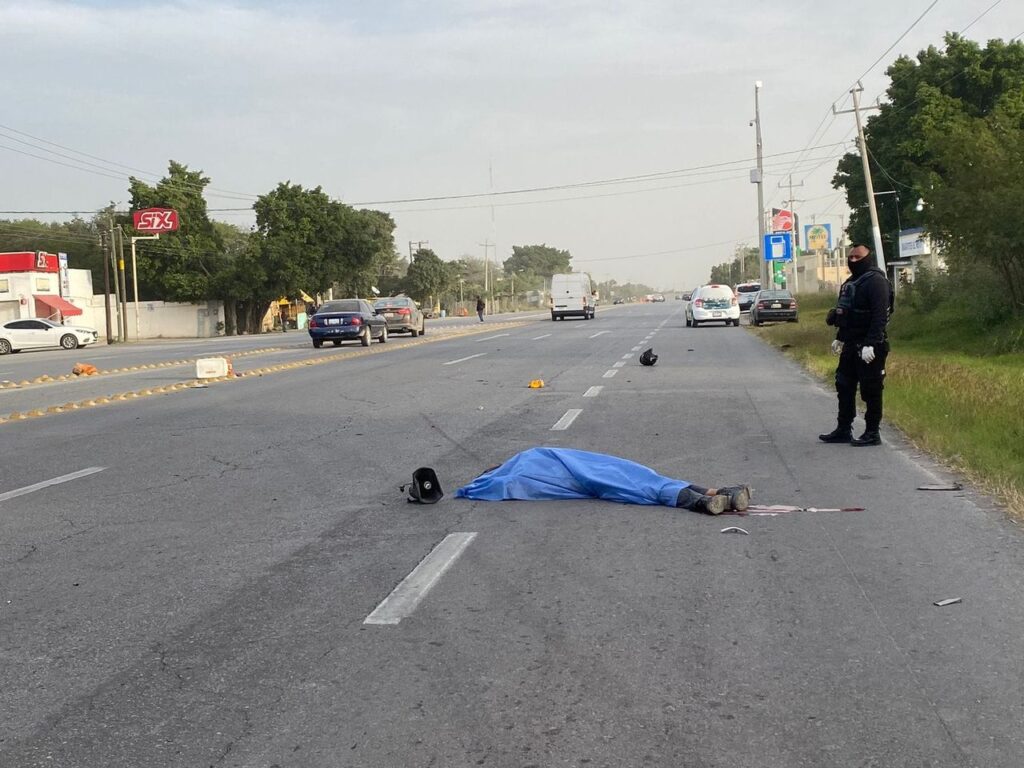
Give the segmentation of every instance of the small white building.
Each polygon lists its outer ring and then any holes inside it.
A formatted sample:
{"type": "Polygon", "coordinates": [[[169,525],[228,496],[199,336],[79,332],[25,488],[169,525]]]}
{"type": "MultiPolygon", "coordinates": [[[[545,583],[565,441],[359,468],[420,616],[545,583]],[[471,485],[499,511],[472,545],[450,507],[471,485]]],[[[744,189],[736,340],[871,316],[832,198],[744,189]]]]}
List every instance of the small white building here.
{"type": "Polygon", "coordinates": [[[64,297],[71,292],[66,259],[55,254],[40,252],[16,252],[0,253],[0,322],[28,318],[42,318],[60,322],[83,314],[83,309],[64,297]]]}

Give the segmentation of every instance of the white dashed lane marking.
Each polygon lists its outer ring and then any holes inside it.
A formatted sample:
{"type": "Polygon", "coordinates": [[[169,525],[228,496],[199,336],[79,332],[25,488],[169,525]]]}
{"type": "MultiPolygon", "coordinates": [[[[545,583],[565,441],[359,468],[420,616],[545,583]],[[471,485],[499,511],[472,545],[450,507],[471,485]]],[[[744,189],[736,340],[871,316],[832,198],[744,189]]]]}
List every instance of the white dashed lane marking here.
{"type": "Polygon", "coordinates": [[[599,386],[592,386],[584,393],[583,397],[595,397],[603,390],[603,386],[597,385],[599,386]]]}
{"type": "Polygon", "coordinates": [[[509,333],[501,333],[475,340],[479,343],[503,337],[506,337],[510,335],[509,333]]]}
{"type": "Polygon", "coordinates": [[[569,409],[550,429],[554,431],[563,431],[569,428],[578,416],[582,413],[582,409],[569,409]]]}
{"type": "Polygon", "coordinates": [[[455,364],[486,355],[488,353],[479,353],[454,360],[443,363],[443,365],[450,365],[455,364]]]}
{"type": "Polygon", "coordinates": [[[603,374],[603,378],[610,378],[614,377],[617,373],[619,369],[612,369],[607,371],[603,374]]]}
{"type": "Polygon", "coordinates": [[[621,368],[625,366],[625,361],[619,361],[613,364],[613,368],[621,368]]]}
{"type": "Polygon", "coordinates": [[[102,471],[106,468],[103,467],[92,467],[74,472],[11,491],[0,493],[0,502],[1,502],[31,493],[49,487],[64,483],[102,471]]]}
{"type": "Polygon", "coordinates": [[[632,353],[628,353],[622,356],[623,361],[624,360],[627,360],[631,358],[632,357],[632,353]]]}
{"type": "Polygon", "coordinates": [[[598,332],[588,337],[592,339],[604,334],[609,333],[609,331],[605,330],[598,332]]]}
{"type": "Polygon", "coordinates": [[[530,340],[538,340],[546,338],[551,336],[552,334],[548,333],[536,337],[532,337],[534,338],[530,340]]]}
{"type": "Polygon", "coordinates": [[[439,579],[461,554],[476,536],[477,532],[455,532],[446,536],[364,620],[364,624],[395,625],[412,613],[420,602],[439,579]]]}

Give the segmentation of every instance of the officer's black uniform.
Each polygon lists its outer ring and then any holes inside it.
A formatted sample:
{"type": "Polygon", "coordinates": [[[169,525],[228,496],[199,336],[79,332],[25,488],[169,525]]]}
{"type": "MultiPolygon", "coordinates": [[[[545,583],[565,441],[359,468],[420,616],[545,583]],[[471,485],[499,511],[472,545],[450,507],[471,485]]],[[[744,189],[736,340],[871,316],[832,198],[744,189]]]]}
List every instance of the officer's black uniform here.
{"type": "Polygon", "coordinates": [[[826,322],[837,327],[837,340],[844,343],[835,375],[838,404],[837,428],[831,433],[818,435],[823,442],[849,442],[855,445],[876,445],[880,443],[879,429],[883,408],[883,394],[886,360],[889,350],[886,328],[892,307],[893,294],[891,284],[883,271],[877,267],[874,255],[870,254],[860,260],[847,262],[852,274],[842,285],[836,308],[830,311],[826,322]],[[852,425],[855,415],[855,400],[858,383],[866,409],[865,418],[866,430],[860,438],[852,439],[852,425]],[[860,356],[864,346],[874,347],[875,359],[870,363],[865,363],[860,356]]]}

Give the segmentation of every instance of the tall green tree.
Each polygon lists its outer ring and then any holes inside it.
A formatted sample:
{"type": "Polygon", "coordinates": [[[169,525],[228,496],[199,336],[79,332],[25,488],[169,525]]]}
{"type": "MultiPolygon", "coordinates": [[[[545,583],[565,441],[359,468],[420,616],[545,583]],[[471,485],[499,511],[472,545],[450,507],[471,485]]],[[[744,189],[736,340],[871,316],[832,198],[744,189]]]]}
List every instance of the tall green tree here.
{"type": "Polygon", "coordinates": [[[414,254],[406,276],[406,283],[409,292],[412,297],[422,302],[432,302],[439,299],[441,295],[449,291],[457,285],[458,275],[458,267],[455,263],[445,262],[439,258],[433,250],[426,248],[420,248],[414,254]]]}
{"type": "Polygon", "coordinates": [[[758,280],[760,268],[760,252],[758,248],[747,246],[737,246],[731,261],[724,262],[712,267],[709,279],[711,283],[716,283],[732,285],[749,280],[758,280]]]}
{"type": "MultiPolygon", "coordinates": [[[[920,52],[916,58],[900,57],[886,70],[890,80],[886,100],[877,113],[867,117],[865,132],[874,187],[877,194],[876,204],[884,246],[889,257],[896,252],[896,234],[899,227],[926,225],[931,228],[942,223],[928,213],[933,184],[943,175],[948,152],[942,139],[943,127],[962,119],[976,119],[988,117],[1005,98],[1014,99],[1024,87],[1024,43],[990,40],[985,47],[950,32],[942,49],[932,46],[920,52]],[[925,210],[917,211],[918,198],[925,198],[925,210]]],[[[839,161],[832,185],[844,190],[852,213],[848,233],[853,241],[871,243],[872,237],[860,154],[850,152],[839,161]]]]}
{"type": "Polygon", "coordinates": [[[551,275],[571,272],[571,253],[567,250],[562,250],[542,244],[543,245],[513,246],[511,257],[503,262],[504,271],[508,274],[533,274],[550,279],[551,275]]]}
{"type": "MultiPolygon", "coordinates": [[[[153,186],[132,176],[129,185],[131,210],[153,207],[174,208],[179,214],[180,229],[175,232],[161,234],[159,241],[141,241],[136,245],[140,296],[145,298],[187,302],[215,298],[212,284],[219,271],[225,268],[223,242],[209,217],[203,191],[210,181],[201,171],[192,171],[185,165],[172,160],[169,164],[167,175],[153,186]]],[[[141,234],[132,229],[131,214],[121,217],[121,224],[129,235],[141,234]]]]}

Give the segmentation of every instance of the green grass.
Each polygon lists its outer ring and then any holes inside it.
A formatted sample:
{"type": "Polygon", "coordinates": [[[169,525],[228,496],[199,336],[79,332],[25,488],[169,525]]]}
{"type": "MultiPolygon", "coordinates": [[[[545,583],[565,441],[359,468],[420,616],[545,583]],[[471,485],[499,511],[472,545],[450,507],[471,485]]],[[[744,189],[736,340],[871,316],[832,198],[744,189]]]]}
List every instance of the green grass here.
{"type": "MultiPolygon", "coordinates": [[[[984,489],[1001,497],[1015,514],[1024,515],[1024,323],[1017,319],[989,325],[948,306],[923,315],[907,307],[899,307],[888,329],[892,348],[887,365],[885,396],[885,419],[901,429],[913,442],[965,474],[984,489]]],[[[837,359],[828,352],[835,331],[824,324],[824,316],[834,299],[827,295],[800,295],[801,321],[797,324],[786,323],[749,329],[771,344],[781,348],[827,382],[832,379],[837,359]]]]}

